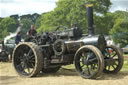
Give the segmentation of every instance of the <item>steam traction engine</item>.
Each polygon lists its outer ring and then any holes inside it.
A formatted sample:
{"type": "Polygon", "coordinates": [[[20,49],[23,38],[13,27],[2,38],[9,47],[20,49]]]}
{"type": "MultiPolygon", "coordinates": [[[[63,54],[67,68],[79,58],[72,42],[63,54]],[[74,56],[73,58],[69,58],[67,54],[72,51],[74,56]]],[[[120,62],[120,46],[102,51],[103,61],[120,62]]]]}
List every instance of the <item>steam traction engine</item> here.
{"type": "Polygon", "coordinates": [[[53,32],[46,32],[27,39],[26,42],[22,42],[16,46],[16,47],[13,52],[13,64],[16,71],[19,75],[26,77],[31,77],[35,76],[41,71],[45,73],[54,73],[58,71],[61,67],[62,65],[66,65],[73,64],[73,61],[76,69],[76,71],[84,78],[97,78],[102,72],[109,73],[115,73],[119,72],[122,67],[123,63],[123,57],[120,51],[114,46],[108,46],[106,45],[106,41],[103,35],[94,35],[93,22],[93,9],[92,5],[89,4],[87,8],[88,12],[88,32],[89,32],[88,36],[83,35],[80,29],[75,25],[72,29],[68,29],[65,27],[59,27],[53,32]],[[65,30],[60,30],[62,28],[65,30]],[[30,41],[32,42],[27,42],[30,41]]]}

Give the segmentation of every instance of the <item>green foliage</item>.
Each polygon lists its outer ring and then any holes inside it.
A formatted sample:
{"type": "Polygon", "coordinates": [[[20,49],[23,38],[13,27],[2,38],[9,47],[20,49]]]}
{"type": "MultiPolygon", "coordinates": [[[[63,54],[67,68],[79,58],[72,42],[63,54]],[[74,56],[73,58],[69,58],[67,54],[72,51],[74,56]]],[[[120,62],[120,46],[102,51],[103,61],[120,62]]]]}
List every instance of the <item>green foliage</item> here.
{"type": "Polygon", "coordinates": [[[35,25],[37,19],[38,19],[40,15],[36,13],[35,13],[31,15],[31,19],[35,25]]]}
{"type": "Polygon", "coordinates": [[[40,15],[36,13],[32,14],[33,15],[29,14],[20,16],[20,20],[27,19],[31,20],[33,23],[31,24],[35,24],[37,19],[40,15]]]}
{"type": "Polygon", "coordinates": [[[20,19],[19,18],[19,15],[11,15],[10,17],[16,20],[20,19]]]}
{"type": "Polygon", "coordinates": [[[41,25],[41,17],[42,16],[38,17],[35,23],[35,29],[38,29],[41,25]]]}
{"type": "Polygon", "coordinates": [[[3,18],[0,17],[0,22],[1,22],[3,18]]]}
{"type": "Polygon", "coordinates": [[[122,47],[128,44],[128,12],[120,11],[118,11],[113,14],[115,14],[114,19],[114,25],[110,32],[110,34],[111,34],[113,39],[116,43],[120,43],[122,47]]]}
{"type": "Polygon", "coordinates": [[[4,39],[10,32],[15,32],[16,28],[16,22],[13,18],[7,17],[8,18],[1,19],[0,24],[0,41],[4,39]]]}
{"type": "Polygon", "coordinates": [[[0,23],[0,29],[5,30],[7,30],[9,32],[14,32],[16,29],[16,21],[12,18],[8,17],[3,19],[2,20],[0,23]]]}
{"type": "Polygon", "coordinates": [[[104,15],[102,16],[95,16],[95,19],[94,19],[96,27],[95,26],[95,30],[96,34],[100,34],[101,33],[105,35],[109,35],[109,32],[112,28],[114,24],[113,18],[114,16],[114,14],[109,12],[104,15]]]}
{"type": "Polygon", "coordinates": [[[41,31],[48,31],[53,30],[57,27],[62,25],[63,26],[68,26],[66,27],[71,28],[74,23],[77,23],[82,30],[86,33],[87,31],[87,20],[86,7],[85,5],[90,2],[93,3],[94,3],[94,7],[95,13],[105,14],[108,10],[110,6],[111,5],[110,0],[87,0],[89,1],[85,0],[59,0],[57,3],[57,7],[54,9],[55,10],[42,15],[41,18],[41,25],[39,29],[38,28],[39,33],[41,31]]]}
{"type": "Polygon", "coordinates": [[[8,33],[7,29],[3,30],[0,29],[0,41],[4,40],[4,39],[8,34],[9,36],[9,31],[8,33]]]}

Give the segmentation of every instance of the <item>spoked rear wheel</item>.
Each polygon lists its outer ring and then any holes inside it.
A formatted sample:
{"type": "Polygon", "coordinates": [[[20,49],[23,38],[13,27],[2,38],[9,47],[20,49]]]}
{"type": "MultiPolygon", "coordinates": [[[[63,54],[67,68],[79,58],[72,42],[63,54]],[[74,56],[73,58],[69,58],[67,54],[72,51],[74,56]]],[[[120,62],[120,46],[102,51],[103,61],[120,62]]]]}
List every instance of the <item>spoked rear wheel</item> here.
{"type": "Polygon", "coordinates": [[[123,60],[124,62],[123,56],[120,50],[116,47],[112,45],[108,46],[107,45],[105,52],[105,63],[104,72],[107,73],[118,73],[121,69],[123,65],[123,60]]]}
{"type": "Polygon", "coordinates": [[[27,77],[31,77],[35,76],[39,73],[42,68],[43,62],[43,58],[41,54],[42,54],[41,51],[41,50],[38,46],[33,43],[30,43],[24,42],[19,44],[18,44],[14,50],[13,53],[13,65],[17,73],[22,76],[27,77]]]}
{"type": "Polygon", "coordinates": [[[93,79],[99,77],[103,70],[104,66],[104,62],[102,53],[95,47],[93,46],[87,45],[85,46],[84,46],[79,49],[78,50],[75,55],[75,67],[78,73],[84,78],[88,78],[91,79],[89,78],[93,79]]]}

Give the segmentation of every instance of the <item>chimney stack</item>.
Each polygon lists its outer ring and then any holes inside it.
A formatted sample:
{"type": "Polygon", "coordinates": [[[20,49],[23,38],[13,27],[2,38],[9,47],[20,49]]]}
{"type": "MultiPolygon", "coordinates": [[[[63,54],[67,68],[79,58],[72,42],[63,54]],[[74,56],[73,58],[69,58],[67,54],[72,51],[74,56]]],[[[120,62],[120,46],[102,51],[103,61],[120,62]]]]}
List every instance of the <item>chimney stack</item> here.
{"type": "Polygon", "coordinates": [[[94,25],[93,18],[93,4],[87,4],[86,8],[87,7],[88,22],[88,32],[89,36],[93,36],[95,33],[94,32],[93,23],[94,25]]]}

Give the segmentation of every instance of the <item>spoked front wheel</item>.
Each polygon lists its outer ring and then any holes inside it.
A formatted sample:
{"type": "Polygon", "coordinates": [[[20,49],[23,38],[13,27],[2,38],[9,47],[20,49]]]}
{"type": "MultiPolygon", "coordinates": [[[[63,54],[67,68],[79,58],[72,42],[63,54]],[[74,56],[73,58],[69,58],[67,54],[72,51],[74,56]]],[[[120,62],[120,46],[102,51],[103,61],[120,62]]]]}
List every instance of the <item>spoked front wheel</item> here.
{"type": "Polygon", "coordinates": [[[14,50],[13,55],[13,65],[17,73],[22,76],[27,77],[31,77],[35,76],[39,73],[42,68],[43,63],[43,59],[41,51],[41,49],[36,45],[33,43],[23,42],[19,44],[18,44],[14,50]]]}
{"type": "Polygon", "coordinates": [[[85,45],[87,46],[84,46],[79,49],[78,50],[75,55],[75,67],[77,71],[83,78],[88,78],[88,79],[92,78],[90,79],[97,78],[99,75],[100,77],[100,75],[103,71],[104,66],[104,62],[102,53],[95,47],[90,45],[85,45]]]}

